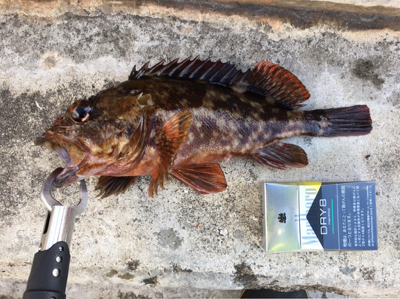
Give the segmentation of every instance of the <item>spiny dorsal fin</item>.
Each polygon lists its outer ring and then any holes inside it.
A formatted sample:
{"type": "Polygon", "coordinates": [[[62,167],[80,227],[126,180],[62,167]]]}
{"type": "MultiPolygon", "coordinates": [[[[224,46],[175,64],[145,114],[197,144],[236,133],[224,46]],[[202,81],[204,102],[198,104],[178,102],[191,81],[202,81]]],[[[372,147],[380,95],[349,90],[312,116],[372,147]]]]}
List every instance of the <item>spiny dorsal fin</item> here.
{"type": "Polygon", "coordinates": [[[147,62],[140,70],[136,70],[136,65],[133,69],[129,77],[129,80],[133,80],[151,76],[198,80],[229,86],[238,82],[242,82],[249,78],[252,72],[249,70],[244,73],[236,68],[235,66],[230,64],[230,62],[224,63],[219,60],[213,63],[209,58],[203,61],[197,57],[192,60],[189,57],[178,63],[178,59],[164,65],[164,61],[161,61],[149,69],[147,62]]]}
{"type": "Polygon", "coordinates": [[[128,80],[133,80],[151,76],[198,80],[220,85],[236,87],[237,91],[241,90],[258,94],[264,96],[269,95],[274,99],[284,103],[289,106],[294,108],[302,106],[301,103],[308,99],[310,95],[307,90],[298,78],[290,72],[279,65],[266,61],[260,61],[252,71],[250,69],[245,72],[239,70],[229,62],[225,63],[220,61],[212,62],[209,58],[203,61],[197,57],[192,60],[189,57],[178,63],[178,58],[164,66],[164,60],[149,68],[147,62],[138,72],[134,66],[128,80]]]}

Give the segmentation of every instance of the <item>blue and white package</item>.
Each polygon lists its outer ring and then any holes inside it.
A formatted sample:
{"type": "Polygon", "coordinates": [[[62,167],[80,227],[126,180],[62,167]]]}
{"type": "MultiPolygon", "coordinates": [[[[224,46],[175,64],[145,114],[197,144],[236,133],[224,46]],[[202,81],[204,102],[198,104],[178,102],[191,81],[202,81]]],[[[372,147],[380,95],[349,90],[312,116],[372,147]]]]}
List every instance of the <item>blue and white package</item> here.
{"type": "Polygon", "coordinates": [[[309,250],[377,250],[377,228],[376,215],[375,182],[367,182],[325,183],[311,181],[274,183],[262,183],[264,224],[263,247],[268,252],[300,251],[309,250]]]}

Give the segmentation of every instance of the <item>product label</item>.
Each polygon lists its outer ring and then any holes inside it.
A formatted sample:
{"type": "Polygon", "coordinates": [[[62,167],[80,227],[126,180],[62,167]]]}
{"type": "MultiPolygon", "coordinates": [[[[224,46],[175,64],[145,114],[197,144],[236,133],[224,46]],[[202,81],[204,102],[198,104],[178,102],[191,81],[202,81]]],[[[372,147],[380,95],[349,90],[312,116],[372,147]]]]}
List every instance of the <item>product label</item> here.
{"type": "Polygon", "coordinates": [[[263,227],[264,225],[263,247],[269,252],[295,251],[302,250],[377,250],[377,234],[375,188],[375,182],[324,183],[307,181],[307,182],[273,183],[265,183],[263,189],[264,199],[263,204],[264,218],[263,227]]]}
{"type": "Polygon", "coordinates": [[[340,249],[353,250],[372,250],[377,249],[377,233],[376,229],[377,225],[376,220],[375,185],[368,182],[362,182],[355,184],[341,184],[338,191],[339,195],[338,222],[341,233],[340,240],[340,249]]]}
{"type": "MultiPolygon", "coordinates": [[[[298,218],[300,225],[301,249],[314,250],[322,250],[323,248],[320,241],[311,225],[312,222],[307,218],[314,203],[318,193],[320,191],[321,183],[317,182],[302,182],[298,187],[299,213],[298,218]]],[[[317,217],[314,222],[318,221],[317,217]]]]}
{"type": "Polygon", "coordinates": [[[329,185],[322,185],[313,203],[307,216],[307,218],[323,249],[339,249],[339,236],[340,232],[338,229],[338,207],[337,209],[338,201],[337,192],[338,184],[331,184],[329,185]]]}

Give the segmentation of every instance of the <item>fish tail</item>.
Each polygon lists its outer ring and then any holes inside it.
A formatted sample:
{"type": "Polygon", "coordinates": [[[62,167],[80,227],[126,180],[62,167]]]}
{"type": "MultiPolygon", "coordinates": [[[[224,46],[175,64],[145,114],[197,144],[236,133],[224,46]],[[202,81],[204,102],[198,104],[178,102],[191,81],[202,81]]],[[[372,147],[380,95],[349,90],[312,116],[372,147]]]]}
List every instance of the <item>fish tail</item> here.
{"type": "Polygon", "coordinates": [[[372,129],[372,122],[368,106],[364,105],[359,105],[350,107],[331,109],[310,111],[315,121],[318,120],[318,128],[315,132],[317,136],[327,137],[348,136],[357,136],[369,134],[372,129]]]}

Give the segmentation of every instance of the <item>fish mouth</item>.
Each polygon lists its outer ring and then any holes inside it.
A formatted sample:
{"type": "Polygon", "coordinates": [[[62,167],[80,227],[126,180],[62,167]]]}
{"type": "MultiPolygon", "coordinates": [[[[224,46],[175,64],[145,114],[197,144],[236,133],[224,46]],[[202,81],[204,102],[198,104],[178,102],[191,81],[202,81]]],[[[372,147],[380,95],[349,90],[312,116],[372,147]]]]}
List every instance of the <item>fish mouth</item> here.
{"type": "Polygon", "coordinates": [[[67,184],[68,184],[68,180],[78,171],[79,167],[76,165],[74,166],[70,165],[72,161],[67,151],[62,147],[58,144],[49,140],[48,140],[43,137],[40,137],[35,140],[34,144],[37,146],[42,146],[50,149],[58,155],[66,164],[66,166],[60,174],[58,174],[54,182],[54,186],[60,188],[58,187],[62,187],[67,184]]]}
{"type": "Polygon", "coordinates": [[[71,163],[71,160],[69,156],[67,151],[62,147],[56,143],[48,140],[43,137],[40,137],[36,139],[34,143],[37,146],[42,146],[50,149],[58,155],[67,165],[71,163]]]}
{"type": "Polygon", "coordinates": [[[64,168],[62,172],[58,175],[57,176],[54,182],[54,186],[59,188],[64,186],[68,184],[69,183],[68,181],[78,170],[79,169],[78,166],[70,167],[68,167],[68,166],[64,168]]]}

